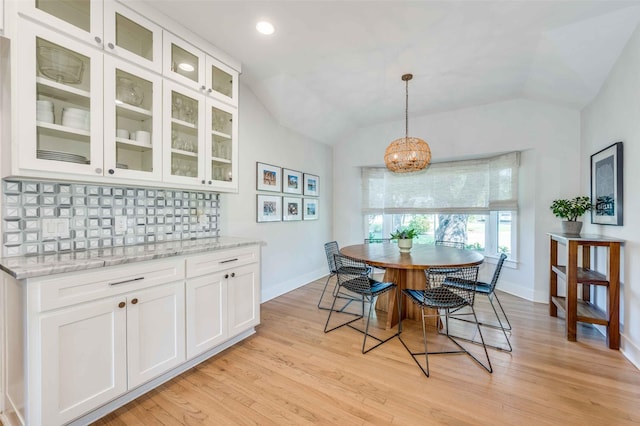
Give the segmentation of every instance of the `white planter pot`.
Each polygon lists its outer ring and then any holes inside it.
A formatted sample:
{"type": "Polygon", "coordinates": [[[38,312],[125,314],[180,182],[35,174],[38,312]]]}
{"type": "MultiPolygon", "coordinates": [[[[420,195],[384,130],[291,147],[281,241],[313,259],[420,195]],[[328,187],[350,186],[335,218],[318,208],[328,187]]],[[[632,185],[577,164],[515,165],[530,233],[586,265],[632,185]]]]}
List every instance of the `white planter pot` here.
{"type": "Polygon", "coordinates": [[[576,235],[580,235],[583,223],[580,221],[562,221],[562,230],[564,234],[578,236],[576,235]]]}
{"type": "Polygon", "coordinates": [[[413,244],[413,240],[411,239],[398,239],[398,243],[399,251],[402,253],[410,253],[413,244]]]}

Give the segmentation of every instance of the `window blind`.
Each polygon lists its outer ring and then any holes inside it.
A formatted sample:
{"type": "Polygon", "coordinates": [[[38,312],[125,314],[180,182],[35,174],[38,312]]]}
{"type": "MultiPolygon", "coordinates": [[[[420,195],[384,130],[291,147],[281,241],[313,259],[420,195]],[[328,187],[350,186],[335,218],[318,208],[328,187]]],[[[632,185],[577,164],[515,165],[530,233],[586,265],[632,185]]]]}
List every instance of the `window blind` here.
{"type": "Polygon", "coordinates": [[[517,210],[519,153],[514,152],[490,158],[430,164],[427,169],[421,172],[409,174],[395,174],[382,167],[362,169],[363,213],[482,213],[498,210],[517,210]]]}

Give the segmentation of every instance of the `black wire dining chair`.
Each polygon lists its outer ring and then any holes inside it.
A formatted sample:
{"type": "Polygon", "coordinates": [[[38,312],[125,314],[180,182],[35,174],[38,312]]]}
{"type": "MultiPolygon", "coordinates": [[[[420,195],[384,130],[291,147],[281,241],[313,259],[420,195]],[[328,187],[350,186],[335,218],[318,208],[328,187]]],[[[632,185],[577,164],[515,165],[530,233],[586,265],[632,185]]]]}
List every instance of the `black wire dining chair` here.
{"type": "Polygon", "coordinates": [[[420,307],[424,348],[424,352],[415,352],[410,349],[400,334],[400,340],[413,359],[428,378],[430,374],[429,365],[429,355],[448,354],[466,354],[491,374],[493,370],[474,309],[475,288],[449,287],[449,283],[461,280],[470,283],[477,281],[479,266],[472,267],[450,268],[430,268],[425,271],[427,281],[425,290],[409,289],[403,290],[403,294],[413,303],[420,307]],[[486,362],[484,363],[466,349],[458,342],[459,338],[449,333],[449,320],[451,312],[464,307],[469,307],[474,317],[477,330],[483,345],[486,362]],[[457,346],[458,350],[440,351],[429,352],[427,335],[426,322],[427,317],[436,316],[439,320],[444,315],[445,320],[443,334],[457,346]],[[419,359],[424,354],[424,367],[419,359]]]}
{"type": "MultiPolygon", "coordinates": [[[[380,338],[369,333],[372,309],[375,303],[375,298],[392,290],[397,291],[396,284],[389,282],[381,282],[357,272],[367,265],[360,261],[340,254],[334,254],[336,269],[338,290],[331,307],[324,328],[324,332],[327,333],[342,327],[347,326],[363,334],[362,354],[364,354],[399,335],[400,327],[400,322],[398,326],[398,331],[394,334],[385,338],[380,338]],[[332,316],[336,312],[341,312],[335,309],[335,303],[339,296],[348,297],[348,294],[356,294],[360,296],[362,309],[360,314],[355,318],[333,327],[329,328],[332,316]],[[368,313],[364,330],[360,329],[353,325],[354,322],[364,318],[365,314],[365,302],[369,303],[368,313]],[[366,348],[367,337],[369,337],[379,342],[372,347],[366,348]]],[[[400,313],[400,308],[398,304],[398,313],[400,313]]],[[[398,303],[401,298],[397,297],[398,303]]],[[[387,314],[391,315],[391,311],[387,314]]]]}
{"type": "MultiPolygon", "coordinates": [[[[333,241],[325,243],[324,247],[329,271],[329,275],[327,278],[317,305],[318,309],[327,310],[331,308],[322,305],[322,302],[331,278],[337,275],[337,267],[336,267],[334,255],[340,253],[337,241],[333,241]]],[[[368,275],[372,273],[372,268],[365,264],[362,268],[352,271],[361,274],[368,275]]],[[[342,299],[347,299],[346,304],[339,310],[344,310],[352,301],[360,299],[353,299],[355,298],[341,296],[342,299]]],[[[337,294],[338,286],[337,281],[332,292],[335,299],[337,294]]]]}
{"type": "MultiPolygon", "coordinates": [[[[477,283],[465,282],[461,280],[448,282],[447,285],[449,287],[474,289],[476,294],[486,296],[489,301],[497,320],[497,323],[491,323],[479,322],[480,325],[487,327],[501,330],[504,336],[507,346],[506,348],[496,345],[486,344],[486,346],[506,352],[512,352],[512,347],[507,332],[512,330],[511,324],[495,291],[498,280],[504,263],[507,258],[506,254],[502,253],[496,265],[492,279],[489,283],[478,281],[477,283]],[[506,324],[504,324],[494,304],[494,300],[497,302],[506,324]]],[[[469,322],[469,320],[454,312],[451,318],[463,321],[469,322]]],[[[480,343],[473,340],[467,340],[473,343],[480,343]]]]}

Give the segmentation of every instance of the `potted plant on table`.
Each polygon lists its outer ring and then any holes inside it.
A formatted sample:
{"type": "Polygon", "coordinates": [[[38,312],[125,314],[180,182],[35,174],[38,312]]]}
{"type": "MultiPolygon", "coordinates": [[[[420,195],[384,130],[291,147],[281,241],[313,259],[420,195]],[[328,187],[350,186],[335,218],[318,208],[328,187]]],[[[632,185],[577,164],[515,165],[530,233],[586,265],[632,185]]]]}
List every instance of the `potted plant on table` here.
{"type": "Polygon", "coordinates": [[[555,216],[566,220],[562,222],[562,229],[565,234],[574,235],[579,235],[582,228],[582,222],[576,220],[580,217],[593,208],[589,196],[579,196],[572,199],[564,199],[554,200],[551,205],[550,208],[555,216]]]}
{"type": "Polygon", "coordinates": [[[390,237],[393,241],[394,239],[398,240],[398,246],[401,253],[409,253],[412,247],[413,239],[418,236],[418,232],[414,229],[409,227],[403,229],[399,228],[394,232],[390,233],[390,237]]]}

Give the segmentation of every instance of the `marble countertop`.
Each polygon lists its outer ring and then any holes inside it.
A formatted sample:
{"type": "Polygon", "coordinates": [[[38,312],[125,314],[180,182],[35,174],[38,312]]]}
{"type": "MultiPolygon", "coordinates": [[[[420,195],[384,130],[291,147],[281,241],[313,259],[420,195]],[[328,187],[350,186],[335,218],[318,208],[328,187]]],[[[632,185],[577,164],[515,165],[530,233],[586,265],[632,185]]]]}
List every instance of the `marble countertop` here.
{"type": "Polygon", "coordinates": [[[262,245],[263,241],[244,238],[230,237],[219,237],[191,240],[175,241],[133,246],[107,248],[77,252],[61,253],[37,256],[25,256],[0,258],[0,269],[17,279],[25,279],[61,273],[92,269],[123,264],[183,255],[187,255],[252,245],[262,245]]]}

